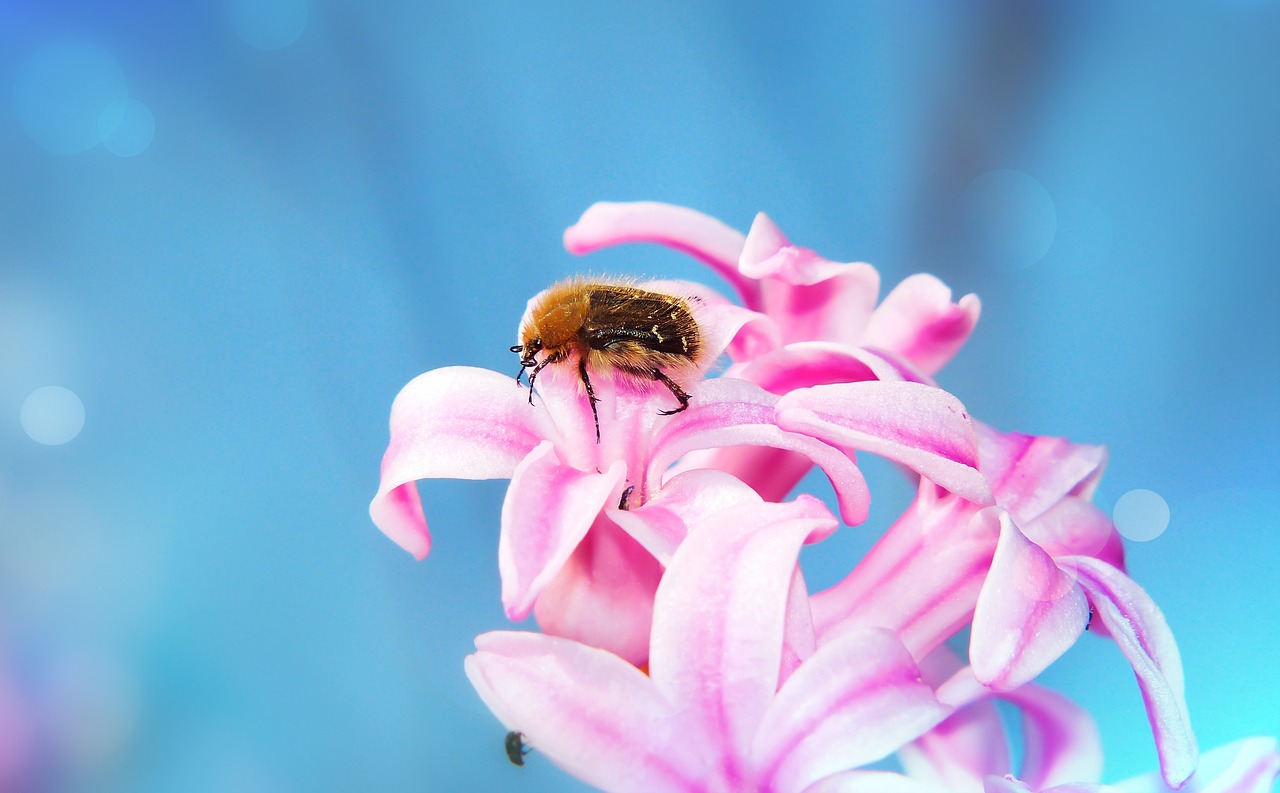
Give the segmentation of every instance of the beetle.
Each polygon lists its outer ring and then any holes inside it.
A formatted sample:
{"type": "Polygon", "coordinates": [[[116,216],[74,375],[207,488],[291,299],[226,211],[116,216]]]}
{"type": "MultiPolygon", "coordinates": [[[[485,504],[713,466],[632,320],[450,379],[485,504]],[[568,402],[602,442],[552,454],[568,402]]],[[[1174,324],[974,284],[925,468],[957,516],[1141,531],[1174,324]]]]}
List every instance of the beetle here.
{"type": "Polygon", "coordinates": [[[574,278],[555,284],[532,300],[518,331],[518,343],[509,349],[521,356],[517,383],[527,370],[532,404],[535,378],[548,366],[576,362],[580,381],[585,389],[593,413],[597,443],[600,439],[597,399],[589,372],[641,383],[657,381],[667,388],[678,402],[678,407],[658,412],[668,416],[687,409],[691,398],[676,379],[698,370],[705,343],[691,304],[698,300],[641,288],[623,280],[574,278]]]}
{"type": "Polygon", "coordinates": [[[525,762],[524,757],[532,750],[525,745],[523,739],[523,733],[516,731],[509,731],[506,736],[504,744],[506,754],[511,763],[518,766],[523,766],[525,762]]]}

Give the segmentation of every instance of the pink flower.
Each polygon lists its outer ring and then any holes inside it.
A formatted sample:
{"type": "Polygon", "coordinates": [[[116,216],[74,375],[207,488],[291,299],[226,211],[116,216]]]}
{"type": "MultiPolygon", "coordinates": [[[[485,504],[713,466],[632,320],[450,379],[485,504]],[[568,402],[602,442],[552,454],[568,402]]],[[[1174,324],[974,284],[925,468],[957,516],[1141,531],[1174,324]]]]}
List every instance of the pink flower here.
{"type": "Polygon", "coordinates": [[[877,760],[936,724],[949,711],[938,703],[901,643],[888,631],[856,631],[815,651],[796,557],[806,536],[831,531],[836,521],[816,500],[803,497],[788,504],[748,503],[714,511],[694,521],[684,542],[675,551],[655,597],[649,676],[615,654],[557,637],[517,632],[486,633],[477,639],[477,652],[466,660],[467,675],[486,704],[506,726],[524,733],[531,746],[585,782],[609,791],[802,791],[829,775],[877,760]]]}
{"type": "MultiPolygon", "coordinates": [[[[1195,769],[1197,750],[1186,709],[1180,657],[1164,618],[1143,591],[1116,567],[1123,562],[1110,520],[1088,502],[1106,460],[1103,448],[1073,444],[1061,439],[1001,434],[980,426],[977,467],[986,476],[998,507],[985,509],[922,478],[918,499],[843,581],[813,597],[813,611],[820,644],[850,629],[873,626],[894,630],[916,657],[921,659],[972,619],[970,655],[978,681],[997,690],[1011,690],[1032,679],[1076,641],[1088,623],[1092,601],[1102,628],[1112,635],[1134,668],[1151,721],[1162,768],[1172,785],[1187,778],[1195,769]]],[[[779,400],[779,425],[838,445],[853,443],[865,430],[862,410],[850,405],[861,383],[797,390],[779,400]]]]}
{"type": "MultiPolygon", "coordinates": [[[[688,410],[669,416],[660,415],[671,400],[665,389],[642,389],[596,377],[601,437],[597,441],[590,404],[580,388],[575,367],[552,366],[539,377],[535,401],[508,376],[460,366],[428,372],[405,386],[392,407],[390,443],[383,461],[381,486],[369,509],[377,526],[420,559],[430,550],[430,536],[413,481],[433,477],[513,479],[503,504],[499,557],[504,607],[511,620],[524,619],[536,605],[539,622],[548,630],[615,651],[639,664],[645,660],[652,596],[661,568],[634,537],[646,532],[618,508],[625,490],[632,508],[641,508],[660,493],[669,464],[693,450],[723,447],[766,446],[796,453],[825,470],[837,493],[843,518],[851,524],[865,520],[869,496],[850,449],[838,449],[804,435],[779,430],[773,419],[777,397],[743,380],[722,378],[685,384],[693,399],[688,410]]],[[[965,433],[967,419],[952,397],[895,406],[893,393],[875,395],[879,425],[867,436],[877,451],[945,481],[982,482],[973,466],[940,457],[952,451],[948,439],[965,433]],[[902,428],[929,426],[904,441],[902,428]]],[[[702,294],[696,313],[713,352],[726,348],[757,315],[702,294]]]]}
{"type": "MultiPolygon", "coordinates": [[[[949,360],[968,337],[978,319],[981,304],[972,293],[953,303],[950,289],[934,277],[923,273],[906,278],[876,307],[880,276],[870,264],[829,262],[811,250],[793,245],[769,218],[760,212],[746,236],[714,219],[690,209],[653,202],[594,204],[564,235],[566,248],[576,255],[627,242],[656,242],[688,253],[706,263],[735,287],[746,307],[765,314],[776,324],[783,348],[747,348],[725,375],[755,382],[776,395],[806,386],[878,379],[925,382],[949,360]]],[[[681,470],[703,467],[729,471],[742,478],[768,499],[783,499],[813,464],[799,455],[776,449],[718,449],[690,455],[681,465],[681,470]]]]}

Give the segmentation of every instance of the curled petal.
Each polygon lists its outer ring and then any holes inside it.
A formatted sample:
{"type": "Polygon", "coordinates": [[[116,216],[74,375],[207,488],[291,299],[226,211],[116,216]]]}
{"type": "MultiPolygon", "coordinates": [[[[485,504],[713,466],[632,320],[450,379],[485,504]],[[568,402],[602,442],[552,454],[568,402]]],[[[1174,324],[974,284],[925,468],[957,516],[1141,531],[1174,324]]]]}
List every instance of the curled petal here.
{"type": "Polygon", "coordinates": [[[551,441],[544,441],[517,466],[503,504],[498,554],[502,585],[502,599],[508,617],[515,621],[527,617],[537,598],[559,571],[618,488],[625,474],[625,463],[617,462],[605,473],[586,473],[562,464],[551,441]]]}
{"type": "Polygon", "coordinates": [[[745,778],[749,772],[741,749],[750,745],[766,708],[774,696],[781,667],[788,597],[802,540],[818,526],[835,520],[815,498],[803,497],[787,504],[745,504],[722,511],[704,527],[695,528],[676,552],[656,594],[649,669],[652,679],[693,730],[701,731],[721,742],[714,750],[716,768],[722,768],[727,778],[745,778]]]}
{"type": "Polygon", "coordinates": [[[691,255],[708,265],[719,275],[733,285],[749,308],[759,308],[759,284],[738,272],[738,261],[746,238],[738,231],[711,217],[688,208],[655,202],[636,202],[622,203],[600,202],[589,207],[576,224],[567,229],[564,235],[564,245],[569,252],[580,255],[618,244],[641,242],[657,243],[691,255]]]}
{"type": "Polygon", "coordinates": [[[767,789],[802,790],[823,777],[880,759],[941,721],[949,711],[934,698],[932,689],[922,681],[911,656],[891,632],[874,628],[850,632],[815,652],[780,689],[764,717],[753,750],[761,786],[767,789]]]}
{"type": "Polygon", "coordinates": [[[778,426],[788,431],[804,433],[837,447],[863,449],[907,466],[934,483],[970,501],[984,505],[992,502],[991,490],[979,469],[974,429],[962,404],[952,395],[940,389],[919,383],[871,381],[801,389],[785,395],[778,401],[778,426]]]}
{"type": "Polygon", "coordinates": [[[998,690],[1014,689],[1031,680],[1065,652],[1082,633],[1087,619],[1088,606],[1082,591],[1043,549],[1028,540],[1003,510],[993,507],[999,514],[1001,532],[991,567],[977,599],[970,642],[970,656],[976,678],[985,685],[998,690]]]}
{"type": "MultiPolygon", "coordinates": [[[[1204,755],[1195,774],[1187,784],[1180,789],[1180,793],[1270,793],[1280,771],[1280,754],[1275,737],[1256,737],[1239,741],[1214,749],[1204,755]]],[[[1153,773],[1117,783],[1116,787],[1123,793],[1173,793],[1174,789],[1165,785],[1159,774],[1153,773]]]]}
{"type": "Polygon", "coordinates": [[[953,304],[951,290],[936,277],[926,274],[916,274],[905,279],[888,294],[871,317],[861,341],[864,345],[884,349],[908,360],[928,374],[935,374],[965,342],[978,321],[981,307],[977,295],[969,294],[953,304]]]}
{"type": "Polygon", "coordinates": [[[1091,557],[1073,556],[1058,559],[1060,565],[1075,572],[1079,583],[1095,607],[1097,614],[1133,667],[1152,727],[1163,778],[1172,787],[1179,787],[1195,772],[1198,752],[1185,701],[1183,672],[1177,646],[1162,614],[1148,595],[1134,582],[1114,567],[1091,557]]]}
{"type": "Polygon", "coordinates": [[[666,565],[691,528],[700,524],[723,509],[745,503],[762,503],[761,497],[749,486],[723,471],[708,469],[689,470],[668,480],[654,497],[638,508],[629,511],[609,510],[609,516],[662,564],[666,565]]]}
{"type": "Polygon", "coordinates": [[[601,514],[536,600],[534,611],[539,625],[546,633],[572,639],[587,645],[607,650],[638,666],[647,662],[648,657],[654,595],[662,573],[662,564],[606,516],[601,514]]]}
{"type": "Polygon", "coordinates": [[[393,404],[390,422],[391,438],[383,459],[380,487],[369,507],[374,524],[398,544],[421,560],[430,549],[430,536],[413,481],[426,478],[489,479],[510,477],[519,462],[553,430],[543,411],[530,408],[526,392],[509,377],[491,371],[469,367],[445,367],[418,376],[403,388],[393,404]]]}
{"type": "Polygon", "coordinates": [[[485,704],[507,728],[523,732],[529,744],[571,774],[596,787],[609,791],[700,791],[704,751],[696,735],[687,734],[670,715],[670,707],[643,672],[612,654],[557,637],[522,632],[491,632],[476,638],[477,652],[465,659],[466,674],[485,704]]]}
{"type": "Polygon", "coordinates": [[[1062,438],[999,432],[988,426],[976,422],[979,466],[989,481],[998,503],[1008,511],[1020,526],[1028,525],[1052,506],[1067,496],[1080,496],[1086,499],[1092,495],[1106,462],[1107,454],[1105,447],[1076,444],[1062,438]]]}
{"type": "Polygon", "coordinates": [[[858,342],[872,314],[879,288],[879,274],[872,266],[862,263],[837,263],[826,260],[811,250],[792,245],[778,227],[763,213],[758,213],[745,242],[739,265],[742,274],[761,281],[763,310],[783,328],[785,339],[790,342],[816,340],[834,341],[852,345],[858,342]]]}
{"type": "Polygon", "coordinates": [[[702,381],[692,390],[693,400],[688,409],[671,417],[663,426],[654,440],[645,482],[656,481],[672,462],[690,451],[722,447],[749,446],[764,446],[802,453],[824,470],[834,487],[844,522],[854,525],[865,520],[869,503],[869,495],[862,474],[846,453],[805,435],[783,431],[775,422],[776,397],[749,383],[729,378],[702,381]]]}

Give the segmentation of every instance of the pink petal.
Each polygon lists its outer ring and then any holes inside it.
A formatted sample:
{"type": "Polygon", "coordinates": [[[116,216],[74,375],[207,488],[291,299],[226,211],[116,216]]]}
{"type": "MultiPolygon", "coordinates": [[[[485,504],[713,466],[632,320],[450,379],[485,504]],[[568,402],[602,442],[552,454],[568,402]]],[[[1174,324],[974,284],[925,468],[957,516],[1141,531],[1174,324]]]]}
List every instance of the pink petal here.
{"type": "Polygon", "coordinates": [[[976,294],[964,295],[957,304],[951,302],[952,291],[933,275],[917,274],[905,279],[887,295],[871,317],[860,343],[866,346],[884,349],[908,360],[928,374],[934,374],[944,366],[965,342],[978,321],[981,306],[976,294]]]}
{"type": "Polygon", "coordinates": [[[1010,775],[999,777],[993,775],[987,777],[984,781],[984,788],[985,793],[1036,793],[1036,792],[1010,775]]]}
{"type": "MultiPolygon", "coordinates": [[[[920,376],[901,363],[870,351],[826,342],[806,342],[792,344],[731,368],[726,376],[750,381],[776,394],[814,385],[870,379],[901,380],[920,376]]],[[[779,501],[785,498],[813,466],[813,461],[802,454],[764,447],[729,447],[721,449],[696,451],[684,456],[673,470],[682,471],[703,468],[723,470],[746,482],[767,501],[779,501]]],[[[859,522],[846,515],[846,522],[855,525],[859,522]]]]}
{"type": "Polygon", "coordinates": [[[1052,556],[1073,555],[1097,556],[1107,548],[1113,532],[1113,523],[1106,514],[1083,498],[1068,496],[1059,501],[1022,528],[1025,535],[1052,556]]]}
{"type": "Polygon", "coordinates": [[[765,713],[753,750],[761,787],[800,790],[828,775],[881,759],[941,721],[950,711],[936,700],[930,687],[923,683],[911,656],[891,632],[871,629],[850,633],[816,651],[781,688],[765,713]]]}
{"type": "MultiPolygon", "coordinates": [[[[600,515],[566,562],[537,598],[534,611],[539,625],[546,633],[567,638],[609,651],[638,666],[647,663],[655,592],[662,575],[662,564],[607,517],[600,515]]],[[[611,510],[610,515],[627,514],[611,510]]]]}
{"type": "Polygon", "coordinates": [[[756,216],[746,238],[739,260],[739,269],[742,274],[757,280],[771,279],[790,286],[812,286],[831,279],[852,274],[861,275],[864,284],[859,302],[867,307],[865,313],[869,315],[878,294],[879,277],[875,268],[863,263],[838,263],[827,260],[809,249],[793,245],[777,225],[765,213],[759,212],[756,216]]]}
{"type": "Polygon", "coordinates": [[[863,771],[856,770],[842,772],[825,778],[804,789],[804,793],[958,793],[954,789],[927,783],[897,773],[881,771],[863,771]]]}
{"type": "Polygon", "coordinates": [[[607,791],[699,791],[706,749],[699,735],[671,716],[670,707],[643,672],[610,653],[556,637],[530,633],[492,632],[477,637],[477,652],[465,659],[466,674],[486,705],[506,728],[523,732],[529,745],[572,775],[607,791]]]}
{"type": "Polygon", "coordinates": [[[778,679],[779,688],[785,684],[790,677],[816,650],[816,642],[807,588],[800,567],[794,569],[788,595],[783,640],[782,657],[778,679]]]}
{"type": "MultiPolygon", "coordinates": [[[[1006,775],[1005,777],[988,777],[985,781],[985,793],[1036,793],[1032,788],[1010,776],[1006,775]]],[[[1106,785],[1085,783],[1072,783],[1043,790],[1042,793],[1118,793],[1115,788],[1106,785]]]]}
{"type": "Polygon", "coordinates": [[[651,678],[681,715],[681,721],[721,742],[712,752],[719,774],[728,780],[744,780],[749,772],[742,753],[750,745],[762,717],[776,690],[781,662],[788,598],[802,541],[815,527],[835,521],[817,499],[803,497],[787,504],[746,504],[725,510],[705,526],[692,531],[676,553],[658,589],[654,611],[650,664],[651,678]]]}
{"type": "Polygon", "coordinates": [[[970,670],[943,644],[921,661],[920,666],[924,681],[935,689],[940,702],[958,708],[936,727],[899,750],[898,757],[905,771],[912,777],[954,791],[981,791],[983,778],[989,774],[1001,775],[1012,768],[1011,754],[1002,719],[994,703],[988,700],[989,691],[976,683],[970,670]],[[949,700],[961,686],[967,690],[960,700],[949,700]]]}
{"type": "Polygon", "coordinates": [[[731,372],[732,376],[757,384],[772,393],[781,395],[797,389],[823,385],[871,380],[898,381],[909,379],[909,370],[899,366],[897,362],[871,351],[828,342],[799,342],[788,345],[752,360],[731,372]]]}
{"type": "Polygon", "coordinates": [[[1077,573],[1077,580],[1095,607],[1097,616],[1107,628],[1124,654],[1133,666],[1153,730],[1162,773],[1169,786],[1178,787],[1195,772],[1198,752],[1185,701],[1183,672],[1176,643],[1161,612],[1147,594],[1134,582],[1114,567],[1089,556],[1061,557],[1058,562],[1063,568],[1077,573]]]}
{"type": "Polygon", "coordinates": [[[787,394],[778,401],[778,426],[788,431],[804,433],[837,447],[866,450],[907,466],[940,486],[975,503],[988,504],[993,500],[990,487],[977,469],[977,447],[973,426],[962,404],[954,396],[938,388],[917,383],[870,381],[801,389],[787,394]]]}
{"type": "MultiPolygon", "coordinates": [[[[1270,793],[1280,771],[1280,754],[1275,737],[1248,738],[1214,749],[1204,755],[1195,774],[1187,784],[1180,789],[1180,793],[1270,793]]],[[[1174,789],[1165,785],[1158,774],[1153,773],[1118,783],[1116,787],[1123,793],[1171,793],[1174,789]]]]}
{"type": "Polygon", "coordinates": [[[751,488],[736,478],[719,470],[701,469],[688,471],[669,479],[655,496],[640,507],[629,511],[609,510],[609,516],[663,565],[668,564],[672,555],[692,527],[701,525],[721,510],[744,503],[763,503],[761,497],[751,488]]]}
{"type": "Polygon", "coordinates": [[[792,285],[777,278],[795,277],[793,267],[788,267],[791,273],[762,281],[762,310],[780,327],[784,342],[825,341],[853,345],[859,342],[872,308],[878,288],[879,276],[870,265],[825,263],[829,267],[850,268],[846,272],[829,276],[810,285],[792,285]]]}
{"type": "Polygon", "coordinates": [[[976,678],[985,685],[998,690],[1014,689],[1031,680],[1063,654],[1083,632],[1088,613],[1088,605],[1082,592],[1045,551],[1025,537],[1003,509],[994,508],[998,513],[1002,531],[991,566],[976,603],[970,645],[970,658],[976,678]]]}
{"type": "Polygon", "coordinates": [[[738,272],[738,262],[745,240],[743,235],[720,221],[691,209],[655,202],[614,203],[600,202],[589,207],[576,224],[567,229],[564,235],[564,245],[569,252],[580,255],[618,244],[641,242],[657,243],[686,253],[704,262],[736,289],[748,307],[758,308],[758,284],[738,272]]]}
{"type": "Polygon", "coordinates": [[[1095,782],[1100,778],[1103,764],[1103,751],[1097,728],[1089,713],[1058,693],[1031,683],[1015,690],[1001,693],[1000,697],[1018,706],[1023,713],[1024,755],[1020,777],[1035,789],[1072,782],[1095,782]]]}
{"type": "Polygon", "coordinates": [[[879,288],[879,274],[872,266],[862,263],[835,263],[822,258],[811,250],[792,245],[777,226],[763,213],[758,213],[747,238],[738,267],[743,275],[762,281],[763,310],[783,328],[785,338],[788,342],[819,340],[836,341],[851,345],[858,342],[874,308],[879,288]]]}
{"type": "MultiPolygon", "coordinates": [[[[699,469],[712,469],[724,472],[747,484],[765,500],[774,502],[784,500],[801,480],[814,466],[814,461],[805,454],[762,446],[731,446],[718,449],[695,450],[685,455],[669,470],[668,475],[699,469]]],[[[853,526],[861,521],[852,520],[852,516],[846,516],[846,522],[853,526]]]]}
{"type": "Polygon", "coordinates": [[[553,430],[544,413],[527,405],[527,393],[509,376],[471,367],[447,367],[422,374],[403,387],[391,410],[391,439],[383,459],[379,490],[370,504],[370,515],[377,526],[403,548],[422,560],[430,549],[430,537],[413,481],[428,478],[490,479],[510,477],[521,459],[553,430]]]}
{"type": "Polygon", "coordinates": [[[990,774],[1006,773],[1011,767],[1010,751],[999,712],[992,701],[978,701],[952,714],[932,730],[899,750],[899,758],[905,771],[914,778],[953,792],[981,790],[983,777],[990,774]]]}
{"type": "Polygon", "coordinates": [[[1062,438],[999,432],[988,426],[977,422],[978,452],[979,466],[989,481],[998,503],[1008,511],[1020,526],[1028,525],[1051,507],[1067,496],[1091,497],[1107,460],[1106,447],[1077,444],[1062,438]]]}
{"type": "Polygon", "coordinates": [[[923,480],[916,501],[839,584],[812,597],[811,601],[820,646],[853,627],[878,626],[895,631],[917,659],[925,656],[968,622],[994,552],[1001,527],[995,510],[984,510],[923,480]]]}
{"type": "Polygon", "coordinates": [[[527,617],[537,598],[559,571],[599,514],[618,492],[626,471],[624,463],[617,462],[605,473],[585,473],[563,464],[551,442],[545,440],[517,466],[503,504],[498,555],[502,584],[502,598],[507,616],[514,621],[527,617]]]}
{"type": "Polygon", "coordinates": [[[845,522],[854,525],[865,519],[869,502],[865,481],[854,463],[846,453],[804,435],[782,431],[774,422],[776,397],[751,384],[730,378],[701,381],[691,392],[693,399],[689,409],[673,416],[662,425],[653,441],[646,482],[655,482],[673,461],[693,450],[737,446],[764,446],[802,453],[824,470],[834,487],[845,522]]]}

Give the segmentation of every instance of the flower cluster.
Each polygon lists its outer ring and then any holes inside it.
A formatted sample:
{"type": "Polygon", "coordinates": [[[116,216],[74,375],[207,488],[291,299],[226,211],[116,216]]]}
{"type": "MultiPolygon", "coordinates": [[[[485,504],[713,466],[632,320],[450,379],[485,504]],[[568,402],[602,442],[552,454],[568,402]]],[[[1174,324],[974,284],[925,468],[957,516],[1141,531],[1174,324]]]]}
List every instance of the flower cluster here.
{"type": "Polygon", "coordinates": [[[690,296],[704,343],[732,361],[721,376],[683,384],[691,398],[689,409],[665,416],[671,393],[597,379],[594,394],[582,393],[575,367],[549,367],[537,380],[537,401],[507,375],[460,366],[425,373],[407,385],[392,406],[390,440],[370,515],[388,536],[421,559],[431,542],[414,481],[432,477],[511,479],[502,509],[499,554],[503,606],[513,621],[534,614],[543,632],[490,632],[479,637],[465,670],[497,719],[566,771],[603,790],[746,791],[1266,791],[1280,766],[1275,740],[1252,738],[1199,757],[1184,698],[1181,662],[1171,633],[1156,605],[1125,573],[1122,544],[1108,517],[1089,502],[1106,460],[1105,449],[1056,438],[1003,433],[975,420],[931,378],[964,343],[979,318],[977,297],[959,298],[932,275],[912,275],[878,302],[879,274],[867,264],[832,262],[794,244],[762,213],[746,235],[690,209],[651,203],[594,205],[565,234],[566,247],[577,255],[624,242],[654,242],[688,253],[708,265],[737,291],[741,306],[696,285],[660,281],[639,287],[690,296]],[[1152,726],[1160,772],[1111,787],[1099,785],[1102,752],[1089,714],[1031,681],[1088,630],[1111,637],[1132,666],[1152,726]],[[917,498],[841,582],[810,594],[797,561],[801,548],[866,519],[870,495],[855,460],[859,450],[892,460],[919,477],[917,498]],[[815,464],[828,476],[837,496],[839,519],[812,496],[784,499],[815,464]],[[1014,769],[996,699],[1023,711],[1025,758],[1014,769]],[[971,629],[967,665],[943,643],[968,625],[971,629]],[[904,774],[862,769],[896,751],[904,774]]]}

